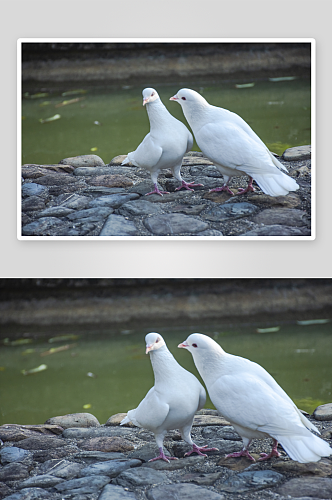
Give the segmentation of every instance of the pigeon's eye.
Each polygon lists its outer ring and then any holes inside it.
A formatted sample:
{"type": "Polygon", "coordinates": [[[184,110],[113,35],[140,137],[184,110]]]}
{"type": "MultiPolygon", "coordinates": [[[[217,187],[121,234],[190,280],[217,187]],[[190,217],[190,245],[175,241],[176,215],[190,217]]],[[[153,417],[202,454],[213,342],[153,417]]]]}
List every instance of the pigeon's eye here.
{"type": "Polygon", "coordinates": [[[193,343],[192,346],[196,348],[197,348],[197,344],[193,343]]]}
{"type": "Polygon", "coordinates": [[[155,94],[154,91],[151,95],[152,96],[156,95],[155,94]]]}
{"type": "Polygon", "coordinates": [[[158,343],[160,339],[158,337],[156,340],[156,343],[158,343]]]}
{"type": "Polygon", "coordinates": [[[186,98],[184,97],[180,98],[183,100],[186,100],[186,98]]]}

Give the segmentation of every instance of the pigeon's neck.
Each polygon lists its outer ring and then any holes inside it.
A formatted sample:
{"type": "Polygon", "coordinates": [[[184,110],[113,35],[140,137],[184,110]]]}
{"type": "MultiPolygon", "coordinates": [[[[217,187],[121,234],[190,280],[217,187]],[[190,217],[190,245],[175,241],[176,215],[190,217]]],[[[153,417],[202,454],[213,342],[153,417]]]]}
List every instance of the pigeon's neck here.
{"type": "Polygon", "coordinates": [[[158,128],[164,124],[169,123],[170,115],[167,109],[161,101],[162,100],[158,99],[146,105],[149,119],[150,123],[150,129],[152,132],[154,128],[158,126],[158,128]]]}
{"type": "Polygon", "coordinates": [[[196,132],[208,121],[208,112],[209,104],[204,101],[200,101],[194,105],[196,106],[187,106],[183,107],[183,110],[185,117],[193,131],[196,132]]]}
{"type": "Polygon", "coordinates": [[[150,352],[150,358],[154,373],[155,379],[155,384],[169,381],[172,377],[176,376],[176,371],[178,370],[179,366],[175,359],[166,346],[162,346],[162,347],[156,350],[150,352]]]}
{"type": "Polygon", "coordinates": [[[197,369],[205,383],[207,387],[215,381],[216,372],[221,375],[225,366],[225,359],[227,355],[220,347],[220,351],[219,349],[215,351],[207,350],[205,356],[204,351],[198,356],[194,356],[194,361],[197,369]]]}

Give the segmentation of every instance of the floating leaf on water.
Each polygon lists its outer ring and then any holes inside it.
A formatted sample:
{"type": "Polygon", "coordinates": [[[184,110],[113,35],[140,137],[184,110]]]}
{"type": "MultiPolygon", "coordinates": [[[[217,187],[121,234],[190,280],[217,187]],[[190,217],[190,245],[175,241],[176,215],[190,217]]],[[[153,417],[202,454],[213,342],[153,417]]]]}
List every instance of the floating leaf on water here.
{"type": "Polygon", "coordinates": [[[98,121],[94,121],[94,124],[99,126],[102,124],[98,121]]]}
{"type": "Polygon", "coordinates": [[[51,122],[57,120],[61,118],[61,115],[59,114],[55,114],[54,116],[44,119],[39,119],[39,122],[42,123],[46,123],[51,122]]]}
{"type": "Polygon", "coordinates": [[[256,331],[258,333],[265,333],[276,332],[280,330],[280,326],[276,326],[278,327],[262,328],[257,328],[256,331]]]}
{"type": "Polygon", "coordinates": [[[79,335],[71,334],[67,334],[69,335],[64,335],[56,337],[53,337],[48,340],[49,343],[60,342],[67,340],[77,340],[79,337],[79,335]]]}
{"type": "Polygon", "coordinates": [[[93,147],[89,150],[92,151],[96,151],[99,149],[97,147],[93,147]]]}
{"type": "Polygon", "coordinates": [[[9,338],[5,338],[3,341],[4,346],[5,345],[9,345],[13,346],[29,344],[33,342],[33,340],[31,339],[27,339],[23,338],[11,341],[10,340],[9,338]]]}
{"type": "Polygon", "coordinates": [[[284,101],[270,101],[269,100],[268,105],[283,105],[284,103],[284,101]]]}
{"type": "Polygon", "coordinates": [[[252,87],[256,84],[253,82],[251,83],[239,84],[235,84],[235,88],[247,88],[252,87]]]}
{"type": "Polygon", "coordinates": [[[88,372],[87,375],[88,377],[95,378],[97,377],[94,373],[90,372],[88,372]]]}
{"type": "Polygon", "coordinates": [[[43,101],[43,102],[38,105],[41,106],[46,106],[52,103],[50,102],[52,101],[43,101]]]}
{"type": "Polygon", "coordinates": [[[85,409],[88,409],[92,407],[92,405],[90,404],[87,404],[83,405],[84,410],[85,409]]]}
{"type": "Polygon", "coordinates": [[[0,371],[5,371],[5,367],[1,366],[0,367],[0,371]]]}
{"type": "Polygon", "coordinates": [[[298,353],[314,353],[315,351],[315,349],[296,349],[295,352],[298,353]]]}
{"type": "Polygon", "coordinates": [[[62,102],[55,105],[55,108],[62,107],[71,104],[76,103],[86,98],[82,97],[79,97],[81,98],[76,98],[68,100],[66,100],[62,102]]]}
{"type": "Polygon", "coordinates": [[[33,374],[46,370],[48,368],[46,364],[41,364],[41,365],[33,369],[27,370],[23,370],[20,372],[24,375],[28,375],[33,374]]]}
{"type": "Polygon", "coordinates": [[[77,345],[78,344],[68,344],[66,345],[54,348],[52,348],[47,351],[42,352],[40,355],[41,356],[45,356],[53,354],[67,350],[77,345]]]}
{"type": "Polygon", "coordinates": [[[287,76],[283,77],[279,77],[269,78],[269,81],[275,82],[282,81],[286,81],[293,80],[297,79],[297,76],[290,76],[286,77],[287,76]]]}
{"type": "Polygon", "coordinates": [[[64,92],[60,95],[65,96],[66,96],[78,94],[83,94],[87,93],[87,90],[81,89],[76,89],[78,90],[73,90],[64,92]]]}
{"type": "Polygon", "coordinates": [[[31,99],[35,99],[39,98],[48,97],[49,95],[49,93],[38,93],[30,95],[27,91],[24,95],[25,98],[31,99]]]}
{"type": "Polygon", "coordinates": [[[300,325],[305,325],[322,324],[328,323],[332,320],[328,319],[316,319],[312,320],[309,320],[297,321],[297,324],[300,325]]]}
{"type": "Polygon", "coordinates": [[[25,355],[33,353],[37,350],[34,349],[27,349],[20,354],[25,355]]]}

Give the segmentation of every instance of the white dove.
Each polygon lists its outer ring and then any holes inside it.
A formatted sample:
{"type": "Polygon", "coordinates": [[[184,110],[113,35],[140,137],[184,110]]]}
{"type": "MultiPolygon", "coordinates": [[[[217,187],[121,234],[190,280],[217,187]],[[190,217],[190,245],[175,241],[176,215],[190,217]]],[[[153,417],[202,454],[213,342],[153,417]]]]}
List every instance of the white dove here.
{"type": "Polygon", "coordinates": [[[178,190],[183,187],[188,190],[195,191],[191,188],[202,184],[188,183],[182,179],[180,171],[184,154],[191,150],[193,143],[193,137],[185,125],[171,115],[161,101],[156,90],[152,88],[145,88],[142,93],[143,97],[143,103],[146,107],[150,123],[150,131],[145,137],[142,142],[135,151],[129,153],[122,163],[124,165],[131,163],[136,166],[144,168],[150,172],[152,181],[154,184],[154,191],[145,194],[148,195],[155,193],[160,195],[169,194],[167,191],[160,191],[157,184],[157,179],[159,174],[162,169],[171,169],[172,173],[177,180],[181,182],[181,186],[175,189],[178,190]]]}
{"type": "Polygon", "coordinates": [[[168,430],[179,429],[183,439],[194,448],[184,456],[187,456],[195,452],[206,457],[201,451],[213,451],[217,448],[198,447],[191,439],[191,429],[195,413],[204,406],[206,399],[206,391],[195,376],[180,366],[169,351],[164,340],[160,334],[153,332],[146,335],[146,354],[149,352],[155,379],[155,383],[136,409],[128,411],[127,415],[121,422],[120,426],[131,421],[137,426],[147,429],[153,432],[160,451],[160,455],[149,461],[153,461],[161,459],[167,461],[176,459],[175,457],[165,456],[163,449],[163,440],[168,430]]]}
{"type": "Polygon", "coordinates": [[[212,189],[211,191],[226,191],[232,195],[234,194],[227,185],[233,176],[249,175],[249,182],[247,188],[238,190],[239,194],[255,190],[252,184],[253,178],[263,191],[270,196],[287,195],[289,191],[296,191],[299,187],[295,180],[278,169],[287,170],[271,153],[266,146],[246,122],[238,115],[228,110],[211,105],[196,91],[189,89],[182,89],[170,99],[178,102],[181,106],[185,117],[194,133],[196,141],[204,155],[212,161],[224,177],[224,186],[212,189]]]}
{"type": "Polygon", "coordinates": [[[234,457],[245,456],[254,461],[248,450],[250,442],[255,438],[262,439],[268,437],[272,437],[274,441],[272,451],[268,454],[262,453],[260,460],[264,460],[278,455],[277,446],[279,441],[291,458],[301,463],[315,462],[332,454],[332,450],[328,444],[310,431],[319,432],[315,426],[301,413],[289,397],[271,376],[259,365],[244,358],[228,354],[211,338],[203,334],[195,333],[177,347],[187,348],[191,352],[196,366],[206,385],[211,400],[219,412],[227,419],[242,438],[244,447],[242,451],[233,453],[226,457],[234,457]]]}

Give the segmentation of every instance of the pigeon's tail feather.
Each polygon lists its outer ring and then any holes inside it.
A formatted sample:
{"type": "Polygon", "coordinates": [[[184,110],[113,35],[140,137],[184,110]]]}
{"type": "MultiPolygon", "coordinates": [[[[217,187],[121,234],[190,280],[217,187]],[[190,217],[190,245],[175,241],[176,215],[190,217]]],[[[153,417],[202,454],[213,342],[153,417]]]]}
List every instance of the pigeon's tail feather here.
{"type": "Polygon", "coordinates": [[[131,422],[130,417],[129,419],[128,414],[120,423],[120,425],[123,425],[128,423],[131,422]]]}
{"type": "Polygon", "coordinates": [[[269,151],[269,152],[271,156],[271,158],[275,166],[276,166],[282,170],[286,171],[287,173],[287,170],[285,166],[269,151]]]}
{"type": "Polygon", "coordinates": [[[319,461],[323,457],[329,457],[332,453],[332,448],[324,440],[313,434],[311,434],[306,437],[300,436],[296,437],[292,436],[284,436],[276,437],[285,450],[292,459],[301,463],[315,462],[319,461]]]}
{"type": "Polygon", "coordinates": [[[278,170],[276,173],[265,175],[255,175],[254,179],[263,191],[267,194],[271,196],[278,196],[287,195],[291,191],[296,191],[299,187],[299,186],[294,179],[278,170]]]}
{"type": "Polygon", "coordinates": [[[121,164],[122,165],[128,165],[130,163],[129,156],[128,154],[121,164]]]}

